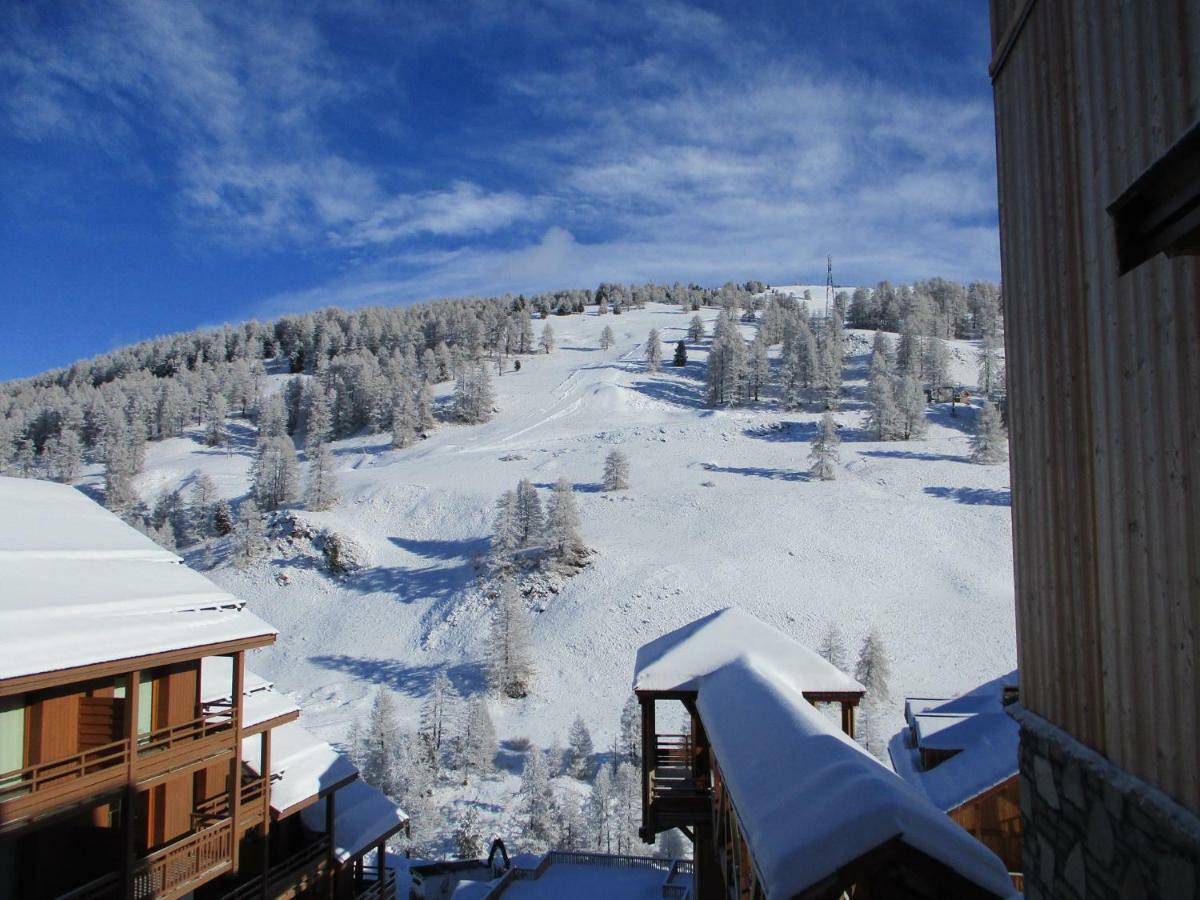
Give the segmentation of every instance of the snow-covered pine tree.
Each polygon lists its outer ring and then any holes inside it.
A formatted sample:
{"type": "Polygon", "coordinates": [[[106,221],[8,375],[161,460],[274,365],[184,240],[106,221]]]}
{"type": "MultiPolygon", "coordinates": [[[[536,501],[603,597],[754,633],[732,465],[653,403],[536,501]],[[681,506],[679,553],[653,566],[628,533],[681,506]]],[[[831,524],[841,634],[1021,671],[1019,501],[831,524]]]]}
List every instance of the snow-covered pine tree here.
{"type": "Polygon", "coordinates": [[[889,699],[890,663],[881,639],[877,631],[872,627],[864,637],[855,666],[854,678],[866,689],[861,717],[860,736],[868,750],[880,756],[885,752],[886,736],[883,732],[882,722],[876,719],[882,719],[889,699]]]}
{"type": "Polygon", "coordinates": [[[641,822],[641,794],[640,771],[627,761],[620,761],[615,764],[613,833],[616,853],[631,855],[640,850],[640,839],[638,833],[641,822]]]}
{"type": "Polygon", "coordinates": [[[613,784],[611,768],[605,765],[599,768],[593,781],[591,794],[587,803],[587,819],[593,830],[592,846],[597,851],[607,853],[613,852],[613,784]]]}
{"type": "Polygon", "coordinates": [[[835,480],[839,458],[838,447],[840,440],[832,413],[827,411],[823,415],[817,434],[812,444],[809,458],[811,462],[810,474],[815,480],[835,480]]]}
{"type": "Polygon", "coordinates": [[[684,858],[685,850],[684,840],[678,829],[673,828],[659,834],[656,849],[656,853],[659,857],[670,860],[676,860],[684,858]]]}
{"type": "Polygon", "coordinates": [[[592,765],[592,757],[594,750],[593,742],[589,731],[581,716],[577,715],[568,732],[568,744],[566,758],[564,762],[568,774],[580,780],[586,780],[590,777],[592,765]]]}
{"type": "Polygon", "coordinates": [[[189,530],[194,540],[206,540],[215,533],[214,515],[218,499],[216,485],[211,477],[203,473],[196,473],[193,477],[188,505],[189,530]]]}
{"type": "Polygon", "coordinates": [[[979,391],[989,398],[998,385],[998,375],[1001,365],[1000,352],[1000,345],[994,334],[985,334],[980,343],[978,354],[979,382],[979,391]]]}
{"type": "Polygon", "coordinates": [[[380,685],[375,694],[362,742],[362,775],[365,780],[387,794],[394,795],[399,791],[399,777],[398,764],[402,750],[403,738],[394,701],[389,690],[380,685]]]}
{"type": "Polygon", "coordinates": [[[319,382],[314,380],[309,382],[306,392],[306,397],[304,418],[305,422],[305,449],[314,448],[330,441],[333,436],[333,421],[330,400],[327,392],[319,382]]]}
{"type": "Polygon", "coordinates": [[[422,433],[427,431],[433,427],[435,423],[433,412],[433,392],[429,380],[424,380],[418,385],[415,395],[415,419],[416,429],[422,433]]]}
{"type": "Polygon", "coordinates": [[[818,653],[828,662],[840,670],[846,671],[848,662],[847,653],[848,653],[842,633],[835,623],[831,622],[827,628],[818,647],[818,653]]]}
{"type": "Polygon", "coordinates": [[[452,838],[454,843],[456,857],[460,860],[473,860],[479,858],[482,854],[484,849],[478,821],[478,816],[474,805],[468,804],[457,824],[452,838]]]}
{"type": "Polygon", "coordinates": [[[928,424],[926,413],[927,404],[924,392],[918,380],[911,374],[903,374],[899,380],[896,390],[896,406],[898,413],[899,436],[904,440],[918,439],[925,434],[928,424]]]}
{"type": "Polygon", "coordinates": [[[526,752],[520,788],[518,792],[522,814],[526,824],[526,835],[530,850],[540,850],[546,848],[553,841],[555,816],[553,792],[541,750],[532,744],[526,752]]]}
{"type": "Polygon", "coordinates": [[[239,505],[237,521],[233,531],[232,554],[236,565],[243,566],[250,564],[266,552],[266,543],[260,511],[253,497],[249,497],[239,505]]]}
{"type": "Polygon", "coordinates": [[[235,527],[234,517],[228,501],[224,499],[218,499],[213,506],[212,519],[212,526],[215,534],[222,537],[231,534],[235,527]]]}
{"type": "Polygon", "coordinates": [[[511,565],[515,554],[521,547],[521,529],[519,517],[519,507],[516,493],[510,490],[504,492],[497,502],[489,555],[490,564],[493,570],[502,571],[511,565]]]}
{"type": "Polygon", "coordinates": [[[413,408],[413,399],[406,386],[401,386],[397,392],[392,406],[391,417],[392,448],[399,449],[409,446],[413,441],[417,428],[415,412],[413,408]]]}
{"type": "Polygon", "coordinates": [[[527,696],[531,688],[534,671],[528,629],[528,613],[511,579],[506,578],[501,583],[489,635],[487,667],[489,684],[493,690],[506,697],[517,699],[527,696]]]}
{"type": "Polygon", "coordinates": [[[531,318],[528,309],[521,309],[518,314],[518,323],[517,352],[523,354],[528,354],[533,353],[535,347],[533,330],[531,318]]]}
{"type": "MultiPolygon", "coordinates": [[[[287,418],[282,395],[272,394],[261,398],[257,411],[258,440],[260,444],[269,439],[287,435],[287,418]]],[[[206,414],[206,440],[219,440],[216,431],[224,432],[225,427],[224,420],[226,416],[225,400],[223,395],[215,392],[209,401],[206,414]]],[[[214,447],[219,444],[209,444],[214,447]]]]}
{"type": "MultiPolygon", "coordinates": [[[[107,508],[119,513],[123,511],[133,503],[136,497],[132,481],[138,470],[135,457],[131,450],[122,443],[114,443],[106,448],[105,459],[105,482],[104,503],[107,508]]],[[[17,468],[22,477],[30,477],[32,470],[32,442],[25,441],[18,450],[17,459],[17,468]],[[23,452],[28,461],[22,461],[23,452]],[[28,444],[28,453],[24,452],[28,444]]]]}
{"type": "Polygon", "coordinates": [[[556,816],[555,828],[557,836],[556,849],[569,852],[585,850],[588,846],[588,829],[579,798],[572,791],[556,791],[554,795],[556,816]]]}
{"type": "Polygon", "coordinates": [[[996,465],[1007,461],[1008,455],[1003,424],[998,409],[986,398],[981,407],[976,420],[974,432],[970,439],[972,461],[979,464],[996,465]]]}
{"type": "Polygon", "coordinates": [[[633,694],[629,694],[620,714],[619,725],[616,740],[616,751],[619,759],[640,766],[641,762],[641,710],[633,694]]]}
{"type": "Polygon", "coordinates": [[[686,367],[688,363],[687,347],[684,341],[681,340],[677,342],[674,353],[672,363],[674,367],[679,368],[686,367]]]}
{"type": "Polygon", "coordinates": [[[764,331],[760,328],[751,344],[748,359],[748,388],[755,402],[759,401],[761,395],[767,387],[770,381],[770,365],[766,340],[764,331]]]}
{"type": "Polygon", "coordinates": [[[554,332],[550,322],[546,321],[539,340],[539,348],[542,353],[549,354],[555,350],[556,345],[554,332]]]}
{"type": "Polygon", "coordinates": [[[256,501],[262,509],[270,511],[295,501],[297,497],[297,468],[295,452],[291,439],[281,435],[276,437],[268,437],[260,446],[258,454],[251,468],[252,490],[256,501]]]}
{"type": "Polygon", "coordinates": [[[451,737],[456,729],[455,723],[460,713],[459,708],[461,697],[444,671],[440,671],[431,683],[430,690],[420,709],[418,733],[427,749],[435,771],[441,766],[443,758],[449,751],[451,737]]]}
{"type": "Polygon", "coordinates": [[[561,477],[557,480],[548,505],[546,520],[546,549],[557,561],[560,566],[569,568],[581,564],[586,552],[580,532],[580,519],[571,484],[566,478],[561,477]]]}
{"type": "Polygon", "coordinates": [[[456,384],[453,401],[456,418],[467,424],[478,424],[488,421],[492,416],[495,399],[490,374],[486,366],[481,362],[476,363],[465,367],[456,384]]]}
{"type": "Polygon", "coordinates": [[[608,492],[624,490],[629,489],[630,472],[629,459],[620,449],[614,449],[606,455],[603,476],[603,489],[608,492]]]}
{"type": "Polygon", "coordinates": [[[615,336],[611,328],[607,324],[602,331],[600,337],[599,342],[601,350],[607,350],[615,343],[615,336]]]}
{"type": "Polygon", "coordinates": [[[529,479],[524,478],[519,481],[516,491],[516,521],[519,548],[527,548],[541,545],[546,529],[546,522],[537,490],[529,479]]]}
{"type": "Polygon", "coordinates": [[[456,743],[456,766],[462,775],[464,785],[472,776],[487,777],[494,772],[497,747],[496,733],[484,697],[478,697],[470,702],[466,715],[463,720],[463,727],[456,743]]]}
{"type": "Polygon", "coordinates": [[[334,471],[334,461],[329,444],[321,444],[309,461],[307,479],[304,498],[306,508],[315,511],[328,510],[337,503],[338,496],[334,471]]]}
{"type": "Polygon", "coordinates": [[[660,369],[662,360],[661,338],[657,329],[651,329],[648,336],[645,346],[645,359],[648,370],[652,372],[656,372],[660,369]]]}
{"type": "Polygon", "coordinates": [[[935,396],[940,389],[947,386],[949,382],[949,359],[945,343],[940,337],[930,337],[925,340],[923,367],[926,382],[935,396]]]}
{"type": "Polygon", "coordinates": [[[693,344],[698,344],[703,338],[705,334],[705,327],[703,321],[699,315],[694,315],[689,323],[687,334],[688,341],[693,344]]]}
{"type": "Polygon", "coordinates": [[[225,420],[228,414],[227,404],[223,395],[219,392],[215,392],[208,405],[205,433],[205,444],[210,447],[225,447],[228,442],[228,437],[225,420]]]}

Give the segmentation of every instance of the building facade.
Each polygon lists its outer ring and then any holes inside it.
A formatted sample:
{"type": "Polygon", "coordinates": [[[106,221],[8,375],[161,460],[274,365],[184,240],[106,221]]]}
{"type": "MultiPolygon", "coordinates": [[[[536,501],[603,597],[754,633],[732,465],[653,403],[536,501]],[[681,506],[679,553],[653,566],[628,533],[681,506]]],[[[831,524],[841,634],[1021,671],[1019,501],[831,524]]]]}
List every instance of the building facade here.
{"type": "Polygon", "coordinates": [[[991,13],[1010,435],[1021,728],[1020,754],[1026,896],[1033,897],[1200,897],[1200,758],[1200,484],[1200,179],[1200,7],[1192,0],[1042,0],[992,0],[991,13]]]}
{"type": "Polygon", "coordinates": [[[303,731],[298,709],[245,667],[247,653],[274,642],[277,632],[231,596],[70,487],[0,477],[0,740],[0,896],[28,898],[171,898],[178,897],[383,896],[395,887],[380,849],[406,820],[390,801],[357,780],[357,770],[328,745],[303,731]]]}

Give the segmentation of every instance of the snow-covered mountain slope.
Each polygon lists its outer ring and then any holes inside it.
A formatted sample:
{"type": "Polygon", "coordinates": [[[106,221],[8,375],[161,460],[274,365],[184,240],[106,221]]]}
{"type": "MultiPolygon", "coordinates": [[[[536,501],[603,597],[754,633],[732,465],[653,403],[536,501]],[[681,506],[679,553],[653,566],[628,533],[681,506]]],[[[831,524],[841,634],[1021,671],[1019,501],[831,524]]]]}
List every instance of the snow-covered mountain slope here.
{"type": "MultiPolygon", "coordinates": [[[[683,337],[691,314],[656,306],[619,315],[553,318],[559,347],[496,379],[498,415],[484,426],[441,425],[424,442],[390,451],[386,434],[335,443],[341,504],[328,513],[301,513],[305,519],[349,535],[365,549],[368,565],[340,581],[284,555],[243,570],[222,565],[209,574],[281,631],[279,642],[251,663],[303,706],[306,724],[327,739],[340,740],[351,719],[364,714],[377,683],[392,688],[412,721],[431,678],[444,668],[463,692],[479,691],[489,608],[480,591],[476,564],[487,551],[494,500],[524,476],[546,489],[562,475],[575,484],[586,541],[596,552],[591,565],[546,600],[531,622],[539,675],[531,698],[491,704],[501,739],[524,735],[545,746],[582,713],[600,748],[609,745],[630,686],[635,649],[642,643],[714,609],[735,603],[814,647],[830,621],[839,624],[853,653],[867,628],[878,627],[891,657],[896,727],[905,694],[944,695],[961,691],[1015,668],[1008,468],[971,465],[967,457],[973,409],[931,407],[929,436],[920,442],[878,443],[864,431],[863,388],[871,334],[848,331],[845,399],[837,416],[843,441],[837,481],[807,481],[809,445],[819,414],[781,411],[771,400],[754,409],[715,411],[703,407],[704,348],[691,346],[686,369],[670,368],[673,343],[683,337]],[[619,494],[599,491],[604,454],[619,445],[631,460],[632,488],[619,494]],[[651,375],[641,360],[649,329],[661,331],[667,367],[651,375]],[[600,351],[598,337],[606,324],[616,332],[616,346],[600,351]]],[[[139,487],[148,498],[198,469],[209,472],[227,497],[245,493],[254,435],[244,427],[231,454],[183,437],[151,446],[139,487]]],[[[954,374],[965,384],[976,382],[973,345],[950,342],[954,374]]]]}

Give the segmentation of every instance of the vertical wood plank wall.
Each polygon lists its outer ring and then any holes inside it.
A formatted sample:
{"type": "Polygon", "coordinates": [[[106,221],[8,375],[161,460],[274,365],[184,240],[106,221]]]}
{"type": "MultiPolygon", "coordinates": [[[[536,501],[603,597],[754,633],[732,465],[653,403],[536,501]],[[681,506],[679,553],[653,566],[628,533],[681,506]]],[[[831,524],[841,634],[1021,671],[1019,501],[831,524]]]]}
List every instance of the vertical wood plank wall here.
{"type": "Polygon", "coordinates": [[[1200,268],[1197,258],[1156,258],[1118,278],[1115,232],[1106,208],[1200,119],[1200,5],[1193,0],[1132,3],[1119,0],[992,0],[993,45],[1000,46],[1012,22],[1029,13],[994,81],[1010,418],[1015,577],[1022,703],[1193,810],[1200,811],[1200,673],[1200,332],[1200,268]]]}

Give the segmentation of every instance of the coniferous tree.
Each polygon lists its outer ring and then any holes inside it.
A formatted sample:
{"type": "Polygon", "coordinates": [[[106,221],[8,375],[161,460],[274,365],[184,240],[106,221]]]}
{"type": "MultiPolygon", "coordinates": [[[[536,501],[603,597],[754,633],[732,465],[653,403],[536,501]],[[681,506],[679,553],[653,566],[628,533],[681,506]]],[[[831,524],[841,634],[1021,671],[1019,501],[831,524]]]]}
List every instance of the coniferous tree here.
{"type": "Polygon", "coordinates": [[[506,697],[517,699],[527,696],[531,687],[534,673],[528,631],[528,613],[511,579],[506,579],[501,583],[489,635],[487,664],[489,684],[496,691],[506,697]]]}
{"type": "Polygon", "coordinates": [[[767,345],[764,332],[760,329],[751,343],[748,361],[748,388],[755,402],[759,401],[760,395],[768,385],[770,378],[770,366],[767,345]]]}
{"type": "Polygon", "coordinates": [[[517,352],[523,354],[531,354],[534,350],[534,337],[532,324],[530,315],[528,309],[521,309],[518,314],[518,325],[517,352]]]}
{"type": "Polygon", "coordinates": [[[703,321],[699,315],[694,315],[690,321],[687,333],[687,340],[693,344],[699,343],[703,338],[705,333],[705,329],[703,321]]]}
{"type": "Polygon", "coordinates": [[[315,382],[310,382],[305,414],[305,449],[314,448],[330,441],[333,436],[333,421],[329,396],[323,387],[315,382]]]}
{"type": "Polygon", "coordinates": [[[862,709],[860,734],[866,748],[879,756],[882,752],[881,745],[886,743],[882,720],[889,699],[890,663],[881,639],[877,631],[873,627],[864,637],[856,663],[854,677],[866,690],[862,709]]]}
{"type": "Polygon", "coordinates": [[[191,537],[196,540],[206,540],[216,533],[215,513],[218,499],[216,486],[211,477],[203,473],[197,473],[193,478],[188,506],[188,527],[191,537]]]}
{"type": "Polygon", "coordinates": [[[944,341],[939,337],[929,337],[925,341],[923,370],[925,374],[925,379],[931,390],[931,396],[936,394],[940,389],[949,384],[949,359],[944,341]]]}
{"type": "Polygon", "coordinates": [[[539,349],[544,353],[548,354],[554,351],[556,345],[554,332],[550,322],[546,321],[539,340],[539,349]]]}
{"type": "Polygon", "coordinates": [[[813,441],[809,457],[812,464],[810,473],[813,478],[819,480],[834,480],[839,459],[838,445],[841,443],[831,411],[823,414],[816,438],[813,441]]]}
{"type": "Polygon", "coordinates": [[[970,440],[972,461],[979,464],[994,465],[1006,462],[1008,455],[1003,424],[999,412],[989,400],[985,399],[978,414],[975,425],[975,430],[970,440]]]}
{"type": "Polygon", "coordinates": [[[261,445],[257,456],[251,467],[252,490],[256,501],[262,509],[270,511],[295,501],[297,497],[297,467],[294,447],[290,439],[283,435],[268,438],[261,445]]]}
{"type": "MultiPolygon", "coordinates": [[[[118,513],[123,511],[135,501],[136,497],[132,481],[138,470],[135,454],[123,444],[115,443],[107,448],[105,464],[105,507],[118,513]]],[[[25,441],[18,452],[19,470],[22,477],[30,477],[32,470],[32,442],[25,441]],[[28,462],[22,461],[22,452],[28,448],[29,452],[25,453],[28,462]]]]}
{"type": "Polygon", "coordinates": [[[228,435],[226,429],[227,406],[224,396],[216,392],[209,403],[207,414],[207,422],[205,430],[205,445],[212,447],[225,447],[228,442],[228,435]]]}
{"type": "Polygon", "coordinates": [[[526,837],[530,844],[530,849],[543,849],[553,841],[555,814],[552,788],[541,750],[535,745],[531,745],[526,754],[521,784],[518,794],[524,819],[526,823],[526,837]]]}
{"type": "Polygon", "coordinates": [[[657,329],[651,329],[646,342],[645,349],[645,359],[648,370],[652,372],[657,372],[661,366],[662,357],[661,340],[659,333],[657,329]]]}
{"type": "Polygon", "coordinates": [[[426,747],[435,772],[440,766],[444,755],[449,751],[451,738],[455,728],[455,721],[459,715],[460,696],[445,672],[441,671],[434,679],[420,710],[420,722],[418,734],[426,747]]]}
{"type": "Polygon", "coordinates": [[[633,854],[638,847],[640,841],[638,833],[641,819],[641,796],[640,773],[628,760],[615,763],[613,830],[615,841],[615,851],[619,854],[633,854]]]}
{"type": "Polygon", "coordinates": [[[233,532],[233,555],[235,563],[241,566],[246,566],[266,553],[266,541],[260,511],[253,497],[249,497],[239,506],[237,522],[233,532]]]}
{"type": "Polygon", "coordinates": [[[1001,367],[1000,354],[1000,345],[993,334],[985,334],[980,343],[978,354],[979,380],[979,391],[989,398],[998,386],[998,375],[1001,367]]]}
{"type": "Polygon", "coordinates": [[[641,712],[640,707],[634,696],[630,693],[622,709],[616,741],[617,758],[640,767],[642,757],[641,742],[641,712]]]}
{"type": "Polygon", "coordinates": [[[588,846],[588,832],[587,823],[580,802],[571,791],[563,791],[555,793],[555,808],[556,814],[555,829],[557,837],[555,848],[566,852],[586,850],[588,846]]]}
{"type": "Polygon", "coordinates": [[[423,380],[418,387],[415,396],[415,425],[418,432],[422,433],[427,431],[433,427],[435,423],[433,412],[433,394],[430,382],[423,380]]]}
{"type": "Polygon", "coordinates": [[[896,391],[896,404],[900,437],[905,440],[916,439],[924,435],[928,422],[925,414],[926,406],[925,394],[916,378],[910,374],[905,374],[900,378],[896,391]]]}
{"type": "Polygon", "coordinates": [[[215,534],[222,537],[231,534],[235,527],[234,517],[228,501],[224,499],[218,499],[214,504],[212,516],[212,526],[215,534]]]}
{"type": "Polygon", "coordinates": [[[581,716],[577,715],[568,732],[568,745],[565,766],[567,771],[571,776],[584,781],[589,777],[592,764],[592,755],[594,751],[593,742],[589,731],[581,716]]]}
{"type": "Polygon", "coordinates": [[[460,421],[469,424],[479,424],[487,421],[491,418],[495,401],[491,378],[486,366],[480,362],[465,368],[456,384],[453,402],[456,416],[460,421]]]}
{"type": "Polygon", "coordinates": [[[519,548],[539,546],[543,540],[546,524],[537,490],[529,479],[524,478],[519,481],[515,494],[516,504],[516,519],[519,548]]]}
{"type": "Polygon", "coordinates": [[[463,721],[463,728],[456,745],[457,754],[456,765],[462,774],[465,785],[471,776],[484,777],[491,775],[494,771],[497,742],[495,730],[484,698],[480,697],[471,702],[463,721]]]}
{"type": "Polygon", "coordinates": [[[416,419],[413,408],[413,399],[403,387],[397,394],[392,407],[391,423],[392,441],[391,446],[395,449],[400,449],[408,446],[414,438],[417,428],[416,419]]]}
{"type": "Polygon", "coordinates": [[[686,345],[684,341],[679,340],[676,345],[673,357],[673,366],[679,368],[686,367],[688,363],[688,358],[686,345]]]}
{"type": "Polygon", "coordinates": [[[387,794],[393,796],[398,793],[400,772],[398,771],[403,738],[394,701],[389,690],[381,686],[376,691],[362,743],[362,775],[365,780],[387,794]]]}
{"type": "Polygon", "coordinates": [[[571,485],[565,478],[559,478],[556,483],[548,505],[546,520],[546,549],[562,566],[569,567],[581,564],[585,554],[585,549],[580,532],[580,520],[571,485]]]}
{"type": "Polygon", "coordinates": [[[483,852],[483,839],[479,829],[478,816],[474,806],[468,805],[457,825],[452,837],[455,847],[455,853],[458,860],[473,860],[479,858],[483,852]]]}
{"type": "Polygon", "coordinates": [[[593,829],[593,848],[600,852],[609,853],[613,852],[613,786],[611,770],[608,766],[601,766],[597,772],[593,781],[591,794],[588,801],[587,818],[593,829]]]}
{"type": "Polygon", "coordinates": [[[847,671],[848,659],[847,655],[848,651],[846,647],[843,635],[837,625],[831,622],[825,631],[818,649],[819,654],[828,662],[840,670],[847,671]]]}
{"type": "Polygon", "coordinates": [[[606,350],[610,348],[615,341],[615,336],[611,328],[607,324],[601,333],[599,341],[601,350],[606,350]]]}
{"type": "Polygon", "coordinates": [[[515,554],[521,547],[521,530],[517,497],[514,491],[509,490],[504,492],[498,500],[490,548],[490,561],[493,568],[501,572],[511,564],[515,554]]]}
{"type": "Polygon", "coordinates": [[[329,444],[322,444],[316,449],[315,454],[310,460],[304,498],[306,507],[314,511],[327,510],[337,503],[338,497],[333,457],[329,444]]]}
{"type": "Polygon", "coordinates": [[[625,490],[629,488],[629,478],[630,470],[628,458],[620,449],[614,449],[606,456],[603,477],[604,490],[609,492],[614,491],[625,490]]]}

